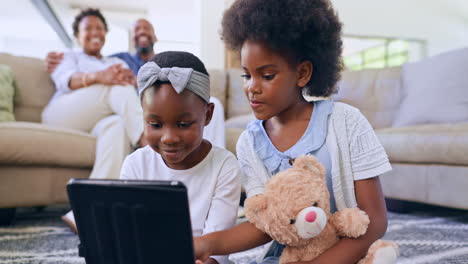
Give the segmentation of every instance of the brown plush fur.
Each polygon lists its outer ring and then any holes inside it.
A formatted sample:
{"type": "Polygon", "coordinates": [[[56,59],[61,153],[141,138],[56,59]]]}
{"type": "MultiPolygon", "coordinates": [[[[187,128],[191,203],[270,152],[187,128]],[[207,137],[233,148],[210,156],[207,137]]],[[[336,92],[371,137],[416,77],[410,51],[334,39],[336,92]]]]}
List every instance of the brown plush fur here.
{"type": "MultiPolygon", "coordinates": [[[[366,213],[357,208],[351,208],[330,214],[330,199],[325,179],[325,169],[312,155],[298,157],[291,168],[281,172],[271,178],[267,184],[264,193],[247,199],[245,203],[245,212],[247,217],[256,227],[270,235],[273,239],[286,246],[280,259],[280,263],[284,263],[296,261],[307,261],[313,259],[332,246],[338,241],[340,236],[359,237],[365,233],[370,220],[366,213]],[[326,213],[328,221],[324,230],[317,236],[307,240],[300,237],[297,232],[295,225],[290,223],[291,219],[296,219],[297,214],[304,208],[312,206],[315,202],[326,213]]],[[[373,255],[369,254],[361,264],[373,263],[373,255]]],[[[370,248],[374,251],[384,244],[379,244],[370,248]]]]}

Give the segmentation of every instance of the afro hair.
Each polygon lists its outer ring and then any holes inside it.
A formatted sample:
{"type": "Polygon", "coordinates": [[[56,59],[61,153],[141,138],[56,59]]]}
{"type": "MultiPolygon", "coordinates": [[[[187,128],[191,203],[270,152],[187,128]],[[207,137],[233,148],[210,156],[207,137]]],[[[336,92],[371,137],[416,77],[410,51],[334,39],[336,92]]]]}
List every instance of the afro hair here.
{"type": "Polygon", "coordinates": [[[305,61],[312,61],[313,71],[311,79],[305,89],[306,94],[312,96],[329,96],[336,91],[336,84],[340,77],[343,66],[341,55],[342,51],[342,44],[341,33],[342,25],[329,0],[237,0],[224,14],[222,22],[222,30],[221,37],[228,47],[235,50],[240,50],[246,41],[259,41],[264,43],[273,51],[281,55],[293,65],[305,61]]]}

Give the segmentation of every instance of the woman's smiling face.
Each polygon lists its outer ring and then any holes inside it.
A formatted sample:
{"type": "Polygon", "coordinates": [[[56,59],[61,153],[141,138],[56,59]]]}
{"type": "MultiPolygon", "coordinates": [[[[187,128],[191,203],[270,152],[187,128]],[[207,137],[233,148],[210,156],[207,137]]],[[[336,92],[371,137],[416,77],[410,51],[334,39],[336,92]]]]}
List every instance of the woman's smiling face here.
{"type": "Polygon", "coordinates": [[[86,54],[94,56],[99,56],[102,48],[105,42],[106,33],[107,33],[106,27],[102,20],[96,16],[90,15],[83,18],[80,22],[78,28],[77,39],[83,50],[86,54]]]}

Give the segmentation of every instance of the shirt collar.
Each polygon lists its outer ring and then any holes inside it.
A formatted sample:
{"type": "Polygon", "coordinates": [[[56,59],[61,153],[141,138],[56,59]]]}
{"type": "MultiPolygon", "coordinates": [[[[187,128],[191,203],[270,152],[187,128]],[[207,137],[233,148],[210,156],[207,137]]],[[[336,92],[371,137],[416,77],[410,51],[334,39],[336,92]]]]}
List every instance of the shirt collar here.
{"type": "Polygon", "coordinates": [[[299,141],[289,149],[284,152],[277,150],[268,136],[264,128],[262,120],[257,120],[250,124],[248,128],[252,133],[254,141],[254,146],[258,156],[263,162],[266,167],[271,173],[276,171],[280,167],[282,163],[288,162],[290,158],[295,158],[303,154],[310,153],[317,150],[325,143],[328,127],[328,117],[332,110],[333,103],[329,100],[313,101],[314,108],[311,119],[305,132],[299,141]]]}

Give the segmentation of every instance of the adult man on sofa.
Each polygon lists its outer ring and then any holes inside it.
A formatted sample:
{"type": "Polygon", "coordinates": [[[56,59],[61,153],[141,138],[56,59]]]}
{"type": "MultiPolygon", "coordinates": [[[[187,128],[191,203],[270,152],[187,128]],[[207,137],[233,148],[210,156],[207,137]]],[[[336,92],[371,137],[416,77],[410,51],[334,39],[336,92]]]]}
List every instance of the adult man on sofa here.
{"type": "MultiPolygon", "coordinates": [[[[152,24],[147,20],[141,18],[136,21],[133,27],[133,37],[136,53],[122,52],[110,55],[112,57],[117,57],[125,61],[135,75],[136,76],[140,67],[150,59],[155,54],[153,46],[158,40],[155,34],[152,24]]],[[[210,97],[210,101],[215,104],[215,107],[212,119],[209,125],[204,129],[204,138],[209,140],[214,145],[220,147],[225,148],[226,144],[225,139],[224,112],[223,106],[220,100],[215,97],[210,97]]],[[[46,71],[51,74],[62,61],[63,57],[63,52],[57,52],[53,51],[48,53],[45,60],[46,71]]],[[[136,78],[134,78],[135,85],[136,87],[136,78]]]]}

